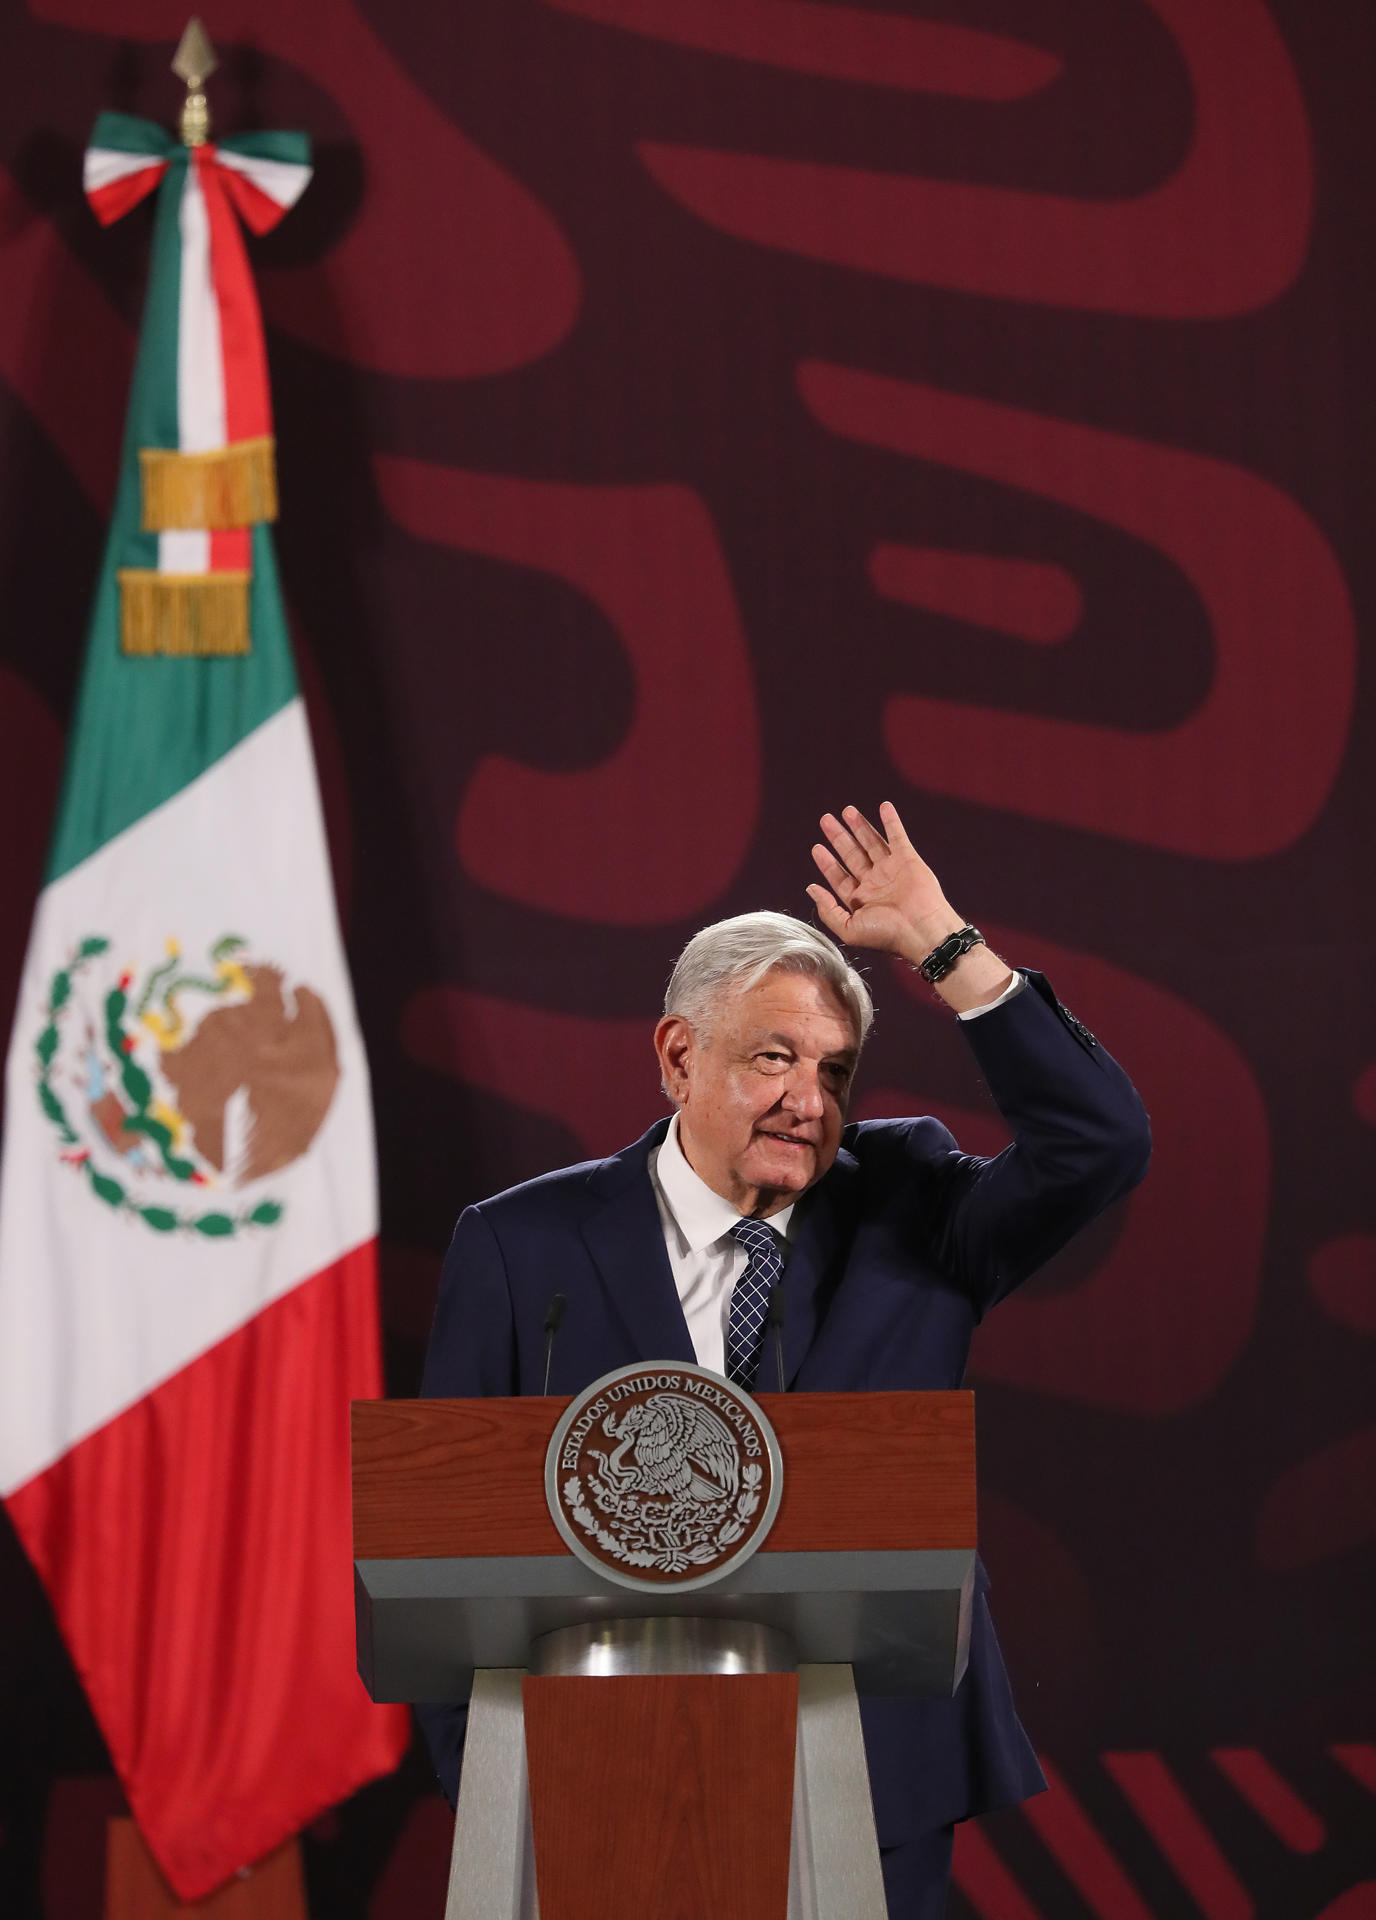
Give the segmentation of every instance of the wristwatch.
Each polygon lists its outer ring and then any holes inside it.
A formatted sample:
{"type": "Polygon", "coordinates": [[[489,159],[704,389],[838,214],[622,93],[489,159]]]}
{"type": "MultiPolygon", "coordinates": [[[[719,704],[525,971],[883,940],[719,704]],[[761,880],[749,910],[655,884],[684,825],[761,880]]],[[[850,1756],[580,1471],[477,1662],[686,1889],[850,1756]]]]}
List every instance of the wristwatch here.
{"type": "Polygon", "coordinates": [[[935,985],[948,975],[958,961],[976,945],[985,944],[984,937],[976,927],[967,924],[949,936],[928,954],[917,969],[929,984],[935,985]]]}

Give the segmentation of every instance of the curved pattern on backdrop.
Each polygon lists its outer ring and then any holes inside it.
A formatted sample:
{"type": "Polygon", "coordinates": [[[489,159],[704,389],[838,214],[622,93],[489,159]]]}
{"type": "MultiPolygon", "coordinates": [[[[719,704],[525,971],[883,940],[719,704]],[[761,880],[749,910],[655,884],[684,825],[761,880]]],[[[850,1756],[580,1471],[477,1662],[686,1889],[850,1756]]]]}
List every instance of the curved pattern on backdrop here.
{"type": "Polygon", "coordinates": [[[1176,728],[1149,734],[895,694],[885,713],[885,738],[897,768],[916,786],[1175,851],[1220,859],[1254,858],[1282,850],[1312,826],[1331,790],[1347,746],[1356,678],[1356,630],[1347,589],[1331,547],[1295,502],[1254,475],[1222,462],[970,398],[827,365],[805,364],[798,375],[803,398],[829,430],[1053,500],[1144,540],[1185,575],[1206,610],[1215,653],[1210,685],[1198,708],[1176,728]]]}
{"type": "MultiPolygon", "coordinates": [[[[665,924],[703,909],[730,887],[753,837],[758,815],[759,751],[754,691],[747,647],[722,551],[703,502],[683,487],[587,488],[477,475],[384,458],[376,463],[382,501],[411,534],[553,574],[587,596],[612,625],[631,664],[635,682],[632,721],[614,753],[595,769],[557,774],[494,755],[479,762],[455,824],[455,847],[469,876],[498,894],[553,913],[615,926],[665,924]],[[700,788],[682,776],[695,741],[714,739],[713,778],[700,788]],[[510,834],[515,821],[542,821],[540,836],[510,834]]],[[[545,696],[558,705],[557,681],[546,680],[545,696]]]]}
{"type": "MultiPolygon", "coordinates": [[[[1070,196],[896,177],[866,170],[644,142],[639,155],[658,184],[701,218],[733,235],[868,273],[980,295],[1132,315],[1199,319],[1229,317],[1266,305],[1289,286],[1303,261],[1312,207],[1312,158],[1303,99],[1283,42],[1261,0],[1148,0],[1173,39],[1191,90],[1193,124],[1188,153],[1175,173],[1145,193],[1096,205],[1070,196]]],[[[993,44],[984,57],[1007,57],[993,44]]]]}

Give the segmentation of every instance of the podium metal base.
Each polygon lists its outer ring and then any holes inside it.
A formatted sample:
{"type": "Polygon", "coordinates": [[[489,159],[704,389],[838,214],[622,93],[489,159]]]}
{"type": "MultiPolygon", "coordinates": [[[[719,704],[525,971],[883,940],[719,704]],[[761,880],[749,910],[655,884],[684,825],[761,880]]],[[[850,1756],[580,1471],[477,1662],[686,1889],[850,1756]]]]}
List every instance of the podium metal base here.
{"type": "Polygon", "coordinates": [[[887,1911],[856,1691],[851,1667],[842,1665],[804,1665],[799,1667],[799,1700],[788,1920],[886,1920],[887,1911]]]}
{"type": "MultiPolygon", "coordinates": [[[[787,1920],[885,1920],[886,1908],[853,1673],[844,1665],[798,1666],[799,1698],[787,1920]]],[[[526,1669],[480,1669],[472,1688],[445,1920],[539,1920],[520,1685],[526,1669]]],[[[530,1672],[537,1675],[718,1674],[778,1673],[795,1669],[787,1637],[776,1628],[720,1619],[656,1617],[573,1626],[549,1634],[532,1644],[530,1672]]]]}
{"type": "Polygon", "coordinates": [[[446,1920],[539,1920],[526,1759],[521,1669],[489,1669],[476,1672],[470,1702],[445,1911],[446,1920]]]}
{"type": "Polygon", "coordinates": [[[754,1622],[708,1617],[651,1616],[573,1624],[540,1636],[531,1643],[529,1672],[534,1676],[735,1675],[792,1672],[797,1669],[796,1653],[787,1634],[774,1627],[754,1622]]]}

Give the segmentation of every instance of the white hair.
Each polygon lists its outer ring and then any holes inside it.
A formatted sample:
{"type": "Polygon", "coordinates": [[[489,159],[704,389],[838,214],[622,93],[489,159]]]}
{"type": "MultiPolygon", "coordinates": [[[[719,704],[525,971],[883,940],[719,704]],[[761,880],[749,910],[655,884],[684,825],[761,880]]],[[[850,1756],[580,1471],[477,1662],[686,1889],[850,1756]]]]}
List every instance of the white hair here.
{"type": "Polygon", "coordinates": [[[850,1015],[858,1046],[863,1046],[873,1020],[873,1004],[866,982],[825,934],[793,916],[771,911],[759,911],[728,918],[698,931],[677,959],[666,990],[664,1013],[683,1017],[704,1034],[710,1030],[712,1008],[727,992],[747,992],[773,970],[808,975],[830,986],[850,1015]]]}

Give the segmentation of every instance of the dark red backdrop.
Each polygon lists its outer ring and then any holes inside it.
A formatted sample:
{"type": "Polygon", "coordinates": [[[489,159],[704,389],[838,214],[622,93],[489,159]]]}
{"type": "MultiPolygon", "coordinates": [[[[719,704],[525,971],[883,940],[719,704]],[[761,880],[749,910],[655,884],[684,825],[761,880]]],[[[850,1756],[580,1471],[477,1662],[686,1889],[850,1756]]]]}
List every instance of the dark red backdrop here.
{"type": "MultiPolygon", "coordinates": [[[[1376,1251],[1371,702],[1356,643],[1372,622],[1374,11],[1369,0],[986,0],[883,11],[792,0],[222,0],[205,17],[225,60],[211,99],[223,126],[306,126],[319,172],[302,206],[256,252],[269,328],[283,474],[282,558],[311,706],[352,961],[375,1074],[384,1199],[384,1308],[392,1390],[414,1390],[440,1250],[464,1201],[635,1134],[658,1109],[646,1038],[671,954],[702,920],[761,904],[806,911],[807,848],[822,807],[895,797],[959,906],[1052,980],[1135,1072],[1159,1143],[1146,1189],[979,1336],[984,1537],[1025,1716],[1062,1785],[963,1845],[953,1914],[1354,1920],[1374,1912],[1369,1627],[1376,1251]]],[[[102,233],[79,199],[80,148],[101,106],[172,118],[179,92],[166,67],[188,0],[0,0],[0,991],[10,1006],[54,797],[146,269],[147,210],[102,233]]],[[[99,1822],[117,1796],[34,1581],[0,1536],[0,1911],[94,1920],[99,1822]]],[[[393,1920],[441,1897],[445,1821],[416,1758],[310,1837],[316,1913],[393,1920]]],[[[937,1110],[976,1148],[1000,1138],[951,1023],[884,967],[861,1112],[937,1110]]]]}

